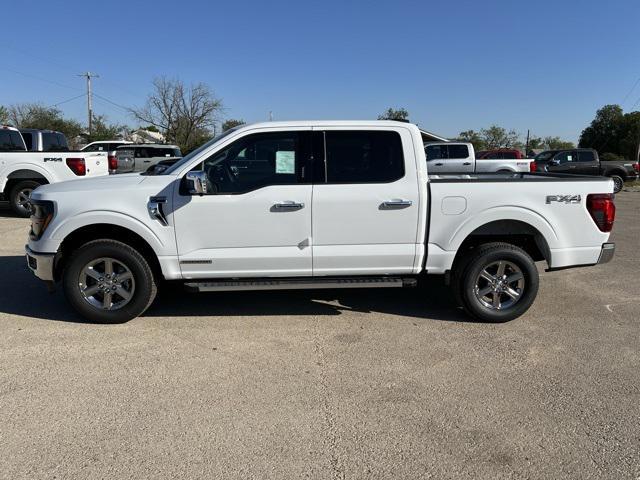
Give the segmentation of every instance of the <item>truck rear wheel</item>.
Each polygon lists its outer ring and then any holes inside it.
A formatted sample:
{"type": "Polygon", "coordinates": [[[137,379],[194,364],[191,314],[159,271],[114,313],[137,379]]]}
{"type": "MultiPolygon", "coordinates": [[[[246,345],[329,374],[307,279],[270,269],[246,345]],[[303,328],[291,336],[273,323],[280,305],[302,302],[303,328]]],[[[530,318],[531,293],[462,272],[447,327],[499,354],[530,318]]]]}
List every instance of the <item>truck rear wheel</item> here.
{"type": "Polygon", "coordinates": [[[624,186],[624,180],[620,175],[614,174],[609,177],[613,180],[614,184],[614,193],[619,193],[622,189],[624,186]]]}
{"type": "Polygon", "coordinates": [[[132,319],[143,313],[153,302],[157,289],[153,273],[148,263],[140,253],[131,247],[121,242],[113,240],[94,240],[84,245],[74,252],[64,268],[62,279],[65,296],[77,312],[90,321],[100,323],[121,323],[132,319]]]}
{"type": "Polygon", "coordinates": [[[18,216],[28,218],[31,214],[31,210],[29,204],[29,199],[31,194],[36,188],[40,186],[40,183],[32,180],[26,180],[16,183],[11,189],[9,195],[9,202],[12,209],[18,216]]]}
{"type": "Polygon", "coordinates": [[[539,280],[538,272],[534,261],[524,250],[513,245],[499,242],[483,245],[473,250],[459,262],[453,274],[453,287],[456,291],[456,298],[468,314],[483,321],[490,322],[505,322],[519,317],[529,309],[537,295],[539,280]]]}

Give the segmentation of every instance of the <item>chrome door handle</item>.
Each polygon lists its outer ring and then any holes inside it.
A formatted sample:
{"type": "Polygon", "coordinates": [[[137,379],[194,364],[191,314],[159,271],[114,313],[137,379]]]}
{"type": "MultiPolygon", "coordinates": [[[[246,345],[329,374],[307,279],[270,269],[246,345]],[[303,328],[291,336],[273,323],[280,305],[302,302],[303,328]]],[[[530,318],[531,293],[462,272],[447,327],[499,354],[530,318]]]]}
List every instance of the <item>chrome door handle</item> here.
{"type": "Polygon", "coordinates": [[[285,201],[287,202],[278,203],[273,205],[274,209],[279,211],[294,210],[298,210],[304,208],[304,203],[298,203],[290,201],[285,201]]]}
{"type": "Polygon", "coordinates": [[[412,205],[412,201],[408,200],[396,199],[392,199],[394,200],[390,200],[383,202],[382,207],[382,208],[387,209],[395,209],[406,208],[412,205]]]}

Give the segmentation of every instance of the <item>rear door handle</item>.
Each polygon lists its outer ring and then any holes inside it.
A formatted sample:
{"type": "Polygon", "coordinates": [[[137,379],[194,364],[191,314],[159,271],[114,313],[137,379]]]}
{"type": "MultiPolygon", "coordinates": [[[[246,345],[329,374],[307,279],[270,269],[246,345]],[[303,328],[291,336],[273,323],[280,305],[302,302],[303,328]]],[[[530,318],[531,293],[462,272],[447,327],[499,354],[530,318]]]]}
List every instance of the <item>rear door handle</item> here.
{"type": "Polygon", "coordinates": [[[443,166],[443,163],[435,163],[435,166],[443,166]]]}
{"type": "Polygon", "coordinates": [[[391,199],[393,200],[389,200],[382,203],[382,208],[385,209],[400,209],[409,207],[413,204],[411,200],[396,199],[391,199]]]}
{"type": "Polygon", "coordinates": [[[276,211],[285,211],[298,210],[304,208],[304,203],[299,203],[291,201],[284,201],[286,202],[278,203],[274,204],[273,207],[276,211]]]}

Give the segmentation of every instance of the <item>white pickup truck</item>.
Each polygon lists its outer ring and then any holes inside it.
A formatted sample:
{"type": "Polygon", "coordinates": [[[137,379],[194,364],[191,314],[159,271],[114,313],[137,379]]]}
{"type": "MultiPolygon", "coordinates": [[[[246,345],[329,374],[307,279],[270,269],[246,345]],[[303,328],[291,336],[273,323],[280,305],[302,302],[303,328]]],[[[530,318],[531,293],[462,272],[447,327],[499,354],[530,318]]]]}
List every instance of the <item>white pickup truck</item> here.
{"type": "Polygon", "coordinates": [[[538,293],[538,273],[534,261],[546,261],[549,270],[609,262],[615,246],[607,241],[614,221],[613,186],[611,179],[547,174],[495,174],[453,175],[429,178],[422,139],[417,126],[394,121],[269,122],[230,129],[157,175],[131,174],[45,185],[32,192],[32,225],[26,250],[28,267],[51,286],[60,281],[68,301],[82,316],[97,322],[123,322],[142,314],[153,301],[159,280],[180,280],[191,290],[198,291],[415,286],[421,274],[445,274],[466,312],[484,321],[506,321],[525,313],[538,293]]]}
{"type": "MultiPolygon", "coordinates": [[[[106,152],[34,152],[23,149],[8,151],[0,149],[0,200],[8,200],[11,207],[17,215],[28,217],[30,213],[28,201],[33,190],[41,185],[54,183],[78,178],[108,175],[108,161],[106,152]]],[[[13,135],[20,135],[18,130],[12,127],[1,127],[3,132],[9,132],[13,135]]]]}
{"type": "Polygon", "coordinates": [[[534,162],[525,158],[518,159],[514,158],[487,158],[477,159],[474,150],[473,144],[468,142],[429,142],[425,144],[425,152],[429,174],[450,173],[489,173],[498,172],[502,173],[513,172],[530,172],[531,166],[534,162]]]}

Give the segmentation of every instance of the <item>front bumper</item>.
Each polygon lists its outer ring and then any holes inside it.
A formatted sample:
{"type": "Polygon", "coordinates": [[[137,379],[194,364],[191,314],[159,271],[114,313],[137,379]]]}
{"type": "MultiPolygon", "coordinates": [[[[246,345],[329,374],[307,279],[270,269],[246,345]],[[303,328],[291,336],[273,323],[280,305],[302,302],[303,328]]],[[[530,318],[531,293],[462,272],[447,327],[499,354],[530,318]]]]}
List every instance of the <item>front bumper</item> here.
{"type": "Polygon", "coordinates": [[[55,253],[40,253],[32,251],[28,246],[25,246],[26,258],[29,269],[33,272],[35,276],[45,281],[50,282],[54,282],[54,267],[55,253]]]}
{"type": "Polygon", "coordinates": [[[610,262],[614,255],[615,251],[615,243],[604,243],[602,246],[600,255],[597,264],[601,264],[610,262]]]}

